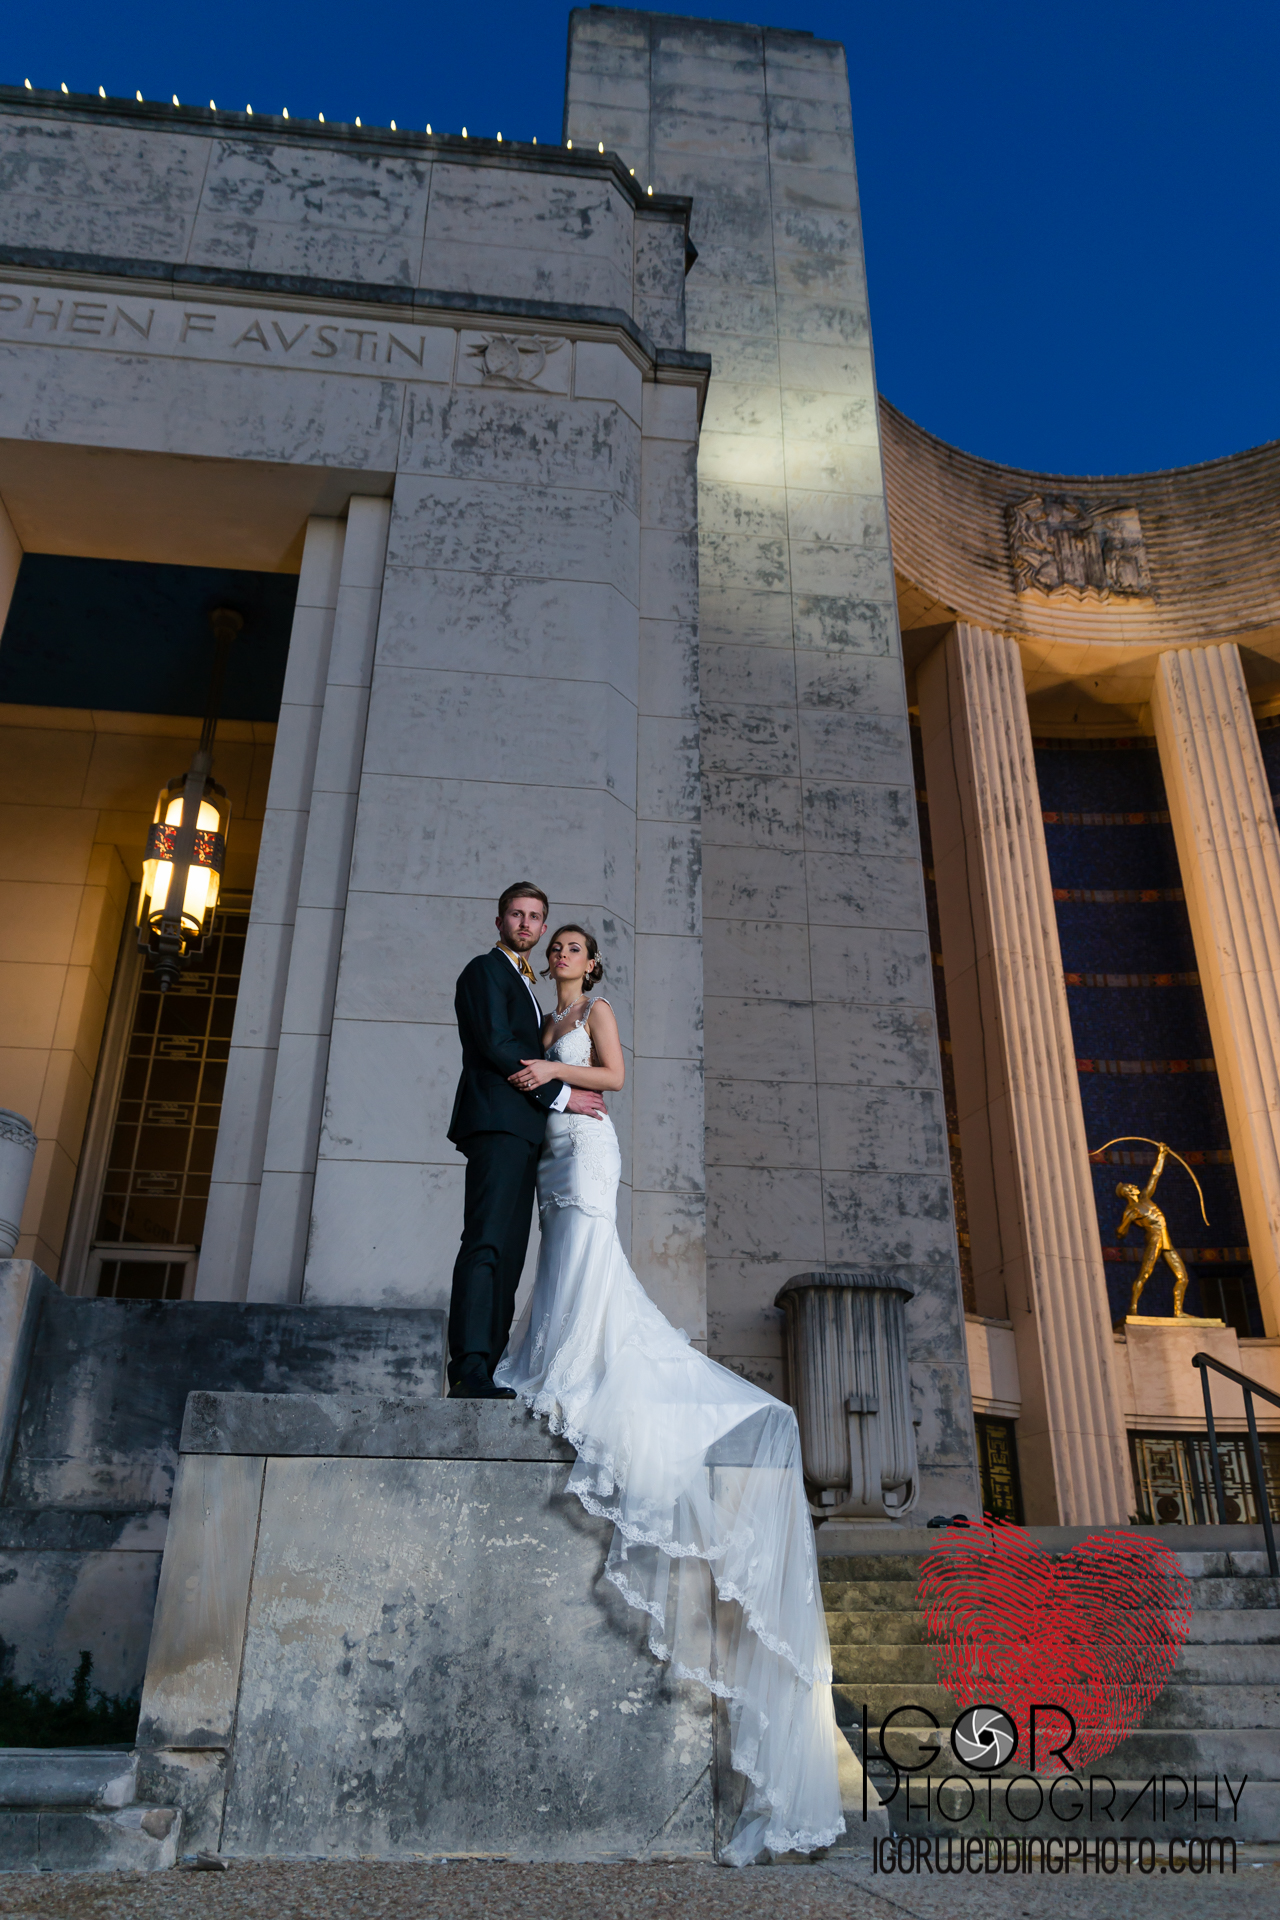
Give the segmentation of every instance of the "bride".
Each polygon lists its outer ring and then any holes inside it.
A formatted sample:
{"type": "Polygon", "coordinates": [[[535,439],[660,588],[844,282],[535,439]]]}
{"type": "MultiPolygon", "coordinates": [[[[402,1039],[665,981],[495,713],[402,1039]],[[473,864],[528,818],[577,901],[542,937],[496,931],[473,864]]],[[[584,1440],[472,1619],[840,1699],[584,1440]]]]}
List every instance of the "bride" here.
{"type": "MultiPolygon", "coordinates": [[[[541,1242],[534,1291],[493,1377],[569,1439],[578,1455],[567,1485],[589,1512],[615,1523],[605,1574],[631,1605],[649,1616],[649,1649],[681,1678],[697,1680],[727,1703],[732,1764],[747,1783],[743,1808],[723,1860],[745,1866],[762,1854],[823,1849],[842,1831],[829,1648],[793,1411],[705,1356],[652,1304],[626,1260],[615,1228],[621,1157],[611,1120],[552,1112],[537,1173],[541,1242]]],[[[616,1020],[607,999],[589,995],[604,973],[595,939],[581,927],[560,927],[549,942],[547,974],[555,981],[558,1004],[541,1029],[546,1058],[525,1061],[511,1083],[526,1093],[553,1079],[603,1094],[623,1087],[624,1065],[616,1020]]]]}

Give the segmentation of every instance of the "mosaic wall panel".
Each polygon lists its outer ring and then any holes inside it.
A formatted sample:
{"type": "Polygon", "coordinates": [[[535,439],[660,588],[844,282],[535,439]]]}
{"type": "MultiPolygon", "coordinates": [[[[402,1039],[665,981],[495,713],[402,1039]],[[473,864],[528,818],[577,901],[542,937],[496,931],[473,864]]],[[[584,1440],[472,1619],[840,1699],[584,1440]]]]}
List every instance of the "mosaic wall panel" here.
{"type": "MultiPolygon", "coordinates": [[[[1037,740],[1036,761],[1087,1135],[1091,1148],[1121,1135],[1140,1134],[1167,1141],[1193,1166],[1205,1194],[1206,1227],[1193,1183],[1170,1161],[1155,1195],[1191,1274],[1186,1311],[1223,1317],[1243,1335],[1263,1333],[1236,1178],[1155,741],[1131,739],[1111,741],[1037,740]]],[[[1143,1248],[1132,1228],[1125,1242],[1116,1233],[1123,1206],[1114,1189],[1121,1180],[1144,1185],[1155,1151],[1131,1140],[1111,1149],[1094,1171],[1094,1188],[1113,1314],[1123,1316],[1143,1248]]],[[[1173,1280],[1162,1261],[1142,1296],[1142,1313],[1171,1314],[1173,1280]]],[[[1280,735],[1276,731],[1274,787],[1280,788],[1280,735]]]]}

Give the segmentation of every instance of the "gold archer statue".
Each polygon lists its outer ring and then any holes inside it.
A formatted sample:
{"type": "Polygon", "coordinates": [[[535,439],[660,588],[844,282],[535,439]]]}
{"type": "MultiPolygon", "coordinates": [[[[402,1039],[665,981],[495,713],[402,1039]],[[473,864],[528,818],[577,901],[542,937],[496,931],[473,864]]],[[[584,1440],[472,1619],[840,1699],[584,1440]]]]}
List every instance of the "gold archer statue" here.
{"type": "Polygon", "coordinates": [[[1115,1194],[1126,1202],[1125,1210],[1118,1227],[1118,1235],[1123,1239],[1131,1225],[1141,1226],[1146,1238],[1144,1255],[1132,1291],[1129,1314],[1136,1315],[1141,1296],[1160,1258],[1164,1259],[1174,1277],[1173,1319],[1187,1319],[1183,1305],[1190,1277],[1183,1260],[1171,1241],[1164,1212],[1154,1203],[1153,1195],[1170,1153],[1184,1167],[1197,1187],[1202,1215],[1208,1225],[1200,1183],[1184,1159],[1166,1144],[1140,1136],[1120,1136],[1094,1151],[1090,1157],[1095,1160],[1121,1140],[1143,1140],[1157,1148],[1157,1156],[1145,1186],[1142,1190],[1132,1183],[1118,1183],[1115,1194]]]}

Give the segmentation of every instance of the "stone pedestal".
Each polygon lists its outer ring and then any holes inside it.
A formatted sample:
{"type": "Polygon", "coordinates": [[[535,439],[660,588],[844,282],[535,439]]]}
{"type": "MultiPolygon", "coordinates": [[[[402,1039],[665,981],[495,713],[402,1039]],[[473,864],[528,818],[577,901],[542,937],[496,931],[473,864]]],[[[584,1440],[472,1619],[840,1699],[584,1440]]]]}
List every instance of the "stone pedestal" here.
{"type": "Polygon", "coordinates": [[[1265,1329],[1269,1336],[1280,1334],[1280,836],[1237,646],[1226,644],[1166,653],[1159,658],[1152,697],[1153,718],[1265,1329]]]}
{"type": "Polygon", "coordinates": [[[512,1403],[354,1400],[337,1396],[193,1395],[189,1402],[138,1731],[148,1777],[174,1779],[177,1760],[203,1752],[212,1761],[195,1785],[203,1843],[242,1857],[296,1854],[414,1858],[433,1851],[499,1853],[525,1859],[573,1859],[620,1853],[706,1855],[714,1850],[717,1801],[716,1714],[708,1694],[673,1681],[645,1647],[645,1623],[600,1576],[613,1530],[562,1493],[573,1451],[512,1403]]]}
{"type": "Polygon", "coordinates": [[[918,683],[978,1313],[1013,1323],[1021,1394],[1017,1444],[1029,1523],[1125,1523],[1131,1507],[1105,1280],[1019,652],[1013,639],[958,624],[919,670],[918,683]]]}
{"type": "Polygon", "coordinates": [[[785,1313],[788,1374],[799,1423],[806,1481],[817,1498],[811,1509],[823,1520],[882,1520],[906,1514],[919,1500],[919,1476],[908,1367],[905,1304],[912,1295],[893,1272],[815,1273],[796,1275],[779,1292],[776,1303],[785,1313]]]}
{"type": "MultiPolygon", "coordinates": [[[[1193,1354],[1203,1351],[1230,1368],[1256,1376],[1257,1371],[1241,1353],[1236,1330],[1224,1326],[1173,1322],[1140,1315],[1126,1318],[1118,1348],[1128,1420],[1140,1430],[1206,1432],[1201,1374],[1192,1364],[1193,1354]]],[[[1215,1422],[1223,1431],[1242,1431],[1245,1420],[1243,1397],[1235,1383],[1213,1373],[1209,1374],[1215,1422]]]]}
{"type": "Polygon", "coordinates": [[[7,1259],[13,1254],[19,1238],[21,1217],[31,1176],[37,1144],[36,1134],[24,1116],[7,1109],[0,1109],[0,1259],[7,1259]]]}

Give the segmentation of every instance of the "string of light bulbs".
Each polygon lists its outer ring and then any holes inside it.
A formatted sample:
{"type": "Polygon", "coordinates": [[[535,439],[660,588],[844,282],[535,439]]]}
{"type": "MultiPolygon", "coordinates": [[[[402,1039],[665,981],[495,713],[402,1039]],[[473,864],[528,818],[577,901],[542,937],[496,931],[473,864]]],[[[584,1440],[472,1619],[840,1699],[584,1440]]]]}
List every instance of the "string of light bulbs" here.
{"type": "MultiPolygon", "coordinates": [[[[104,100],[108,99],[105,87],[99,84],[97,96],[104,100]]],[[[141,89],[135,91],[135,98],[138,103],[145,103],[141,89]]],[[[399,131],[396,120],[392,118],[389,123],[389,131],[399,131]]],[[[251,104],[246,104],[245,112],[247,117],[253,117],[254,111],[251,104]]],[[[326,125],[325,115],[321,111],[317,116],[318,125],[326,125]]],[[[181,106],[178,95],[174,93],[171,97],[174,108],[181,106]]],[[[70,91],[65,81],[60,84],[60,91],[68,96],[70,91]]],[[[35,91],[29,77],[23,82],[26,90],[35,91]]],[[[425,133],[434,137],[432,123],[425,124],[425,133]]],[[[602,156],[606,151],[603,141],[598,141],[597,150],[602,156]]],[[[209,112],[218,112],[214,99],[209,100],[209,112]]],[[[355,127],[362,128],[362,116],[356,115],[354,122],[355,127]]],[[[500,145],[505,140],[502,131],[497,131],[496,140],[500,145]]],[[[291,117],[285,106],[281,111],[281,116],[285,121],[291,117]]],[[[461,138],[469,138],[468,128],[464,125],[461,130],[461,138]]],[[[565,145],[567,150],[573,150],[573,139],[567,139],[565,145]]],[[[654,192],[653,184],[649,184],[646,189],[647,196],[652,196],[654,192]]],[[[635,168],[631,167],[628,172],[631,178],[635,178],[635,168]]],[[[532,138],[531,145],[538,145],[537,135],[532,138]]]]}

